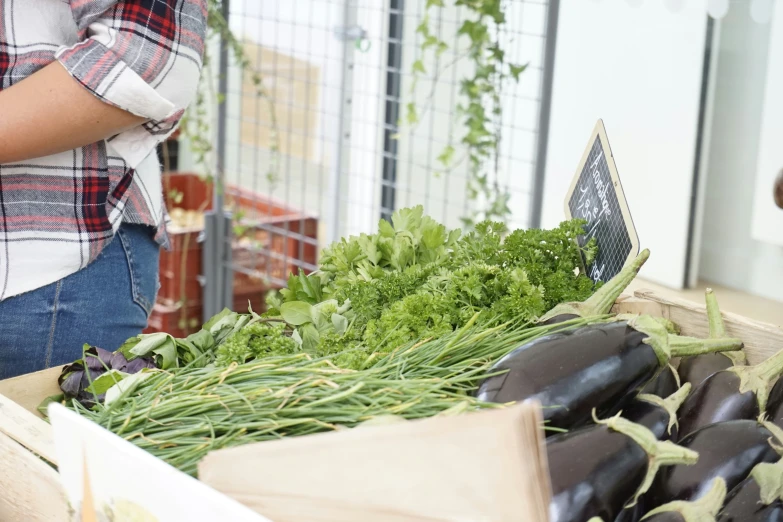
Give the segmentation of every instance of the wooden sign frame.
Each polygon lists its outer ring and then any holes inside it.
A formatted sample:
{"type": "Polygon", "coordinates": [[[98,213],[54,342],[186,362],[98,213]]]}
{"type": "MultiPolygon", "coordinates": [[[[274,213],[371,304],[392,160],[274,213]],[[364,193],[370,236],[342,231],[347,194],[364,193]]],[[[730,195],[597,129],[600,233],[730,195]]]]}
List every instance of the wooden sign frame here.
{"type": "Polygon", "coordinates": [[[639,237],[629,209],[626,197],[622,186],[608,139],[603,121],[599,119],[596,124],[588,142],[564,201],[564,212],[567,220],[573,219],[569,205],[571,199],[575,191],[596,139],[599,138],[608,167],[613,189],[616,195],[622,216],[629,234],[632,247],[624,264],[628,263],[636,257],[640,250],[639,237]]]}

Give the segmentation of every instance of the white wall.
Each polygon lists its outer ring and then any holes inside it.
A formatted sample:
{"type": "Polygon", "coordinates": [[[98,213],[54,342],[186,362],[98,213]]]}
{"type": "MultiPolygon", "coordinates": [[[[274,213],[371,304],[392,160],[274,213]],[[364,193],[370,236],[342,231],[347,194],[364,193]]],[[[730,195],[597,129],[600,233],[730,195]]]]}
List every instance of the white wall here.
{"type": "Polygon", "coordinates": [[[706,0],[685,2],[679,11],[673,12],[658,0],[632,4],[623,0],[562,0],[560,10],[542,226],[552,226],[563,219],[563,200],[596,120],[603,119],[642,247],[650,248],[652,256],[642,272],[645,278],[676,288],[682,287],[684,280],[702,71],[706,33],[706,0]]]}
{"type": "MultiPolygon", "coordinates": [[[[702,279],[774,299],[783,300],[783,248],[752,238],[752,220],[755,208],[754,197],[757,174],[775,167],[760,164],[758,152],[762,136],[762,119],[765,114],[778,122],[783,121],[780,102],[783,95],[780,90],[769,92],[765,88],[768,78],[768,62],[771,73],[774,67],[778,79],[783,78],[783,63],[771,59],[769,52],[771,26],[754,23],[745,9],[732,9],[722,21],[710,159],[707,180],[700,273],[702,279]],[[764,96],[778,96],[777,106],[764,96]]],[[[772,183],[759,180],[762,188],[766,187],[766,205],[772,205],[772,183]]],[[[783,10],[778,9],[775,20],[777,33],[783,36],[783,10]]],[[[781,134],[776,148],[778,153],[783,150],[781,134]]],[[[778,37],[778,57],[782,51],[783,41],[778,37]]],[[[783,237],[783,229],[777,228],[778,237],[783,237]]]]}
{"type": "MultiPolygon", "coordinates": [[[[775,205],[771,195],[776,177],[783,167],[783,117],[783,44],[783,7],[774,12],[774,19],[764,28],[770,31],[768,64],[763,102],[764,109],[761,121],[761,130],[753,211],[753,237],[758,240],[783,247],[783,212],[775,205]]],[[[763,64],[763,56],[750,58],[763,64]]]]}

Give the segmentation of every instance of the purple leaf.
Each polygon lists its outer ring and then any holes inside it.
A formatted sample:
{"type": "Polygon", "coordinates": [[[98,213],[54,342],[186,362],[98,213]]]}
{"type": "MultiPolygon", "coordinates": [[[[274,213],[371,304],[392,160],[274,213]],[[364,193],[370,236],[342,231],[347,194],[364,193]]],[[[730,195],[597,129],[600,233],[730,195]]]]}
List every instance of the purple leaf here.
{"type": "Polygon", "coordinates": [[[61,375],[60,390],[68,397],[75,397],[82,391],[81,382],[84,371],[82,370],[77,370],[64,375],[64,379],[61,375]]]}
{"type": "Polygon", "coordinates": [[[134,374],[146,368],[153,369],[157,368],[157,367],[152,360],[145,358],[137,358],[127,363],[122,371],[129,374],[134,374]]]}
{"type": "Polygon", "coordinates": [[[113,352],[111,357],[109,366],[111,369],[115,369],[121,371],[125,371],[124,369],[128,363],[127,359],[126,359],[122,353],[118,352],[113,352]]]}
{"type": "Polygon", "coordinates": [[[84,352],[84,360],[87,367],[91,370],[97,370],[106,371],[107,366],[110,370],[113,353],[98,347],[92,347],[84,352]]]}

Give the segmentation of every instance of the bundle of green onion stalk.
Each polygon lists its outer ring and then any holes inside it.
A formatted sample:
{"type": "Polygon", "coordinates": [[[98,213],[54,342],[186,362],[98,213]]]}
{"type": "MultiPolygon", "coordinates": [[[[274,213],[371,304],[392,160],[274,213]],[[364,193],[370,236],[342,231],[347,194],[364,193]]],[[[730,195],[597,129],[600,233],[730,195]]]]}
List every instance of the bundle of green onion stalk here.
{"type": "Polygon", "coordinates": [[[360,371],[338,368],[326,358],[315,359],[304,353],[288,356],[269,357],[225,368],[182,368],[175,371],[154,370],[107,405],[86,409],[74,400],[73,405],[80,413],[187,473],[195,476],[198,463],[209,451],[254,442],[353,427],[365,422],[393,415],[403,420],[503,406],[481,402],[471,396],[481,378],[486,377],[492,364],[520,345],[558,330],[600,321],[603,317],[590,317],[547,326],[528,327],[509,325],[488,329],[473,326],[474,320],[460,330],[437,339],[406,345],[379,359],[370,367],[360,371]]]}

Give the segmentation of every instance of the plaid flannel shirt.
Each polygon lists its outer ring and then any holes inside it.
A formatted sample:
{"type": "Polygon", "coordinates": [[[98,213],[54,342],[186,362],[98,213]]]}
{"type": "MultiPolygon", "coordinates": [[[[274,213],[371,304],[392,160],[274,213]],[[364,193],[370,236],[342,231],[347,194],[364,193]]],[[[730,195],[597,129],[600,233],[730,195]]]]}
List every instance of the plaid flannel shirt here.
{"type": "Polygon", "coordinates": [[[0,0],[0,90],[7,89],[54,61],[59,61],[75,80],[101,100],[148,119],[147,123],[101,142],[59,154],[0,166],[0,300],[50,284],[84,268],[100,254],[123,222],[156,226],[160,244],[166,244],[164,203],[160,168],[155,147],[174,131],[187,105],[194,96],[202,64],[206,29],[206,0],[0,0]]]}

